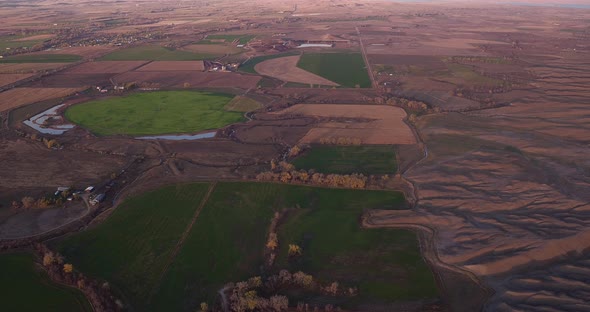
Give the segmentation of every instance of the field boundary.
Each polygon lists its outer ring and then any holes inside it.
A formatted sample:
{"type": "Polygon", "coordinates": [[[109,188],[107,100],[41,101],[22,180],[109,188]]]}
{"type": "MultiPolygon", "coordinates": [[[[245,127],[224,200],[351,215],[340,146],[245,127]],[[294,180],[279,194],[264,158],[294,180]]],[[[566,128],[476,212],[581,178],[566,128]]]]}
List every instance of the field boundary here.
{"type": "Polygon", "coordinates": [[[148,301],[151,301],[152,297],[158,292],[161,283],[169,269],[170,266],[174,261],[176,257],[180,251],[200,214],[211,195],[217,184],[217,181],[215,181],[210,184],[207,192],[204,196],[196,210],[190,222],[185,229],[173,250],[164,267],[149,297],[148,301]]]}

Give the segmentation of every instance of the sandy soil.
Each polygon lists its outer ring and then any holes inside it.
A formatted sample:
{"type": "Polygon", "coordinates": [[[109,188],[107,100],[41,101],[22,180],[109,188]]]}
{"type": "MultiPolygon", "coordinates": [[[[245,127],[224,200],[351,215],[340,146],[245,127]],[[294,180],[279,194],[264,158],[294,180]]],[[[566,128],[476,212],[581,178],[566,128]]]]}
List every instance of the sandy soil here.
{"type": "Polygon", "coordinates": [[[258,73],[285,81],[318,85],[335,86],[339,86],[338,84],[322,77],[309,72],[297,67],[300,56],[289,56],[287,57],[277,58],[264,61],[256,65],[255,69],[258,73]]]}
{"type": "Polygon", "coordinates": [[[64,73],[75,74],[92,74],[115,73],[122,73],[133,70],[141,66],[147,62],[145,61],[102,61],[98,62],[87,62],[64,71],[64,73]]]}
{"type": "Polygon", "coordinates": [[[25,105],[45,100],[67,96],[76,92],[83,90],[83,88],[15,88],[10,90],[0,93],[0,111],[3,111],[19,107],[25,105]]]}
{"type": "Polygon", "coordinates": [[[33,74],[0,74],[0,87],[3,86],[10,84],[29,77],[33,76],[33,74]]]}
{"type": "Polygon", "coordinates": [[[205,68],[203,61],[153,61],[135,70],[140,72],[147,71],[203,71],[205,68]]]}
{"type": "Polygon", "coordinates": [[[406,116],[405,111],[398,107],[379,105],[332,104],[297,104],[275,114],[286,116],[311,116],[325,118],[329,119],[321,122],[312,129],[301,139],[301,143],[318,143],[323,138],[336,138],[340,137],[355,138],[360,138],[363,144],[415,144],[416,142],[413,134],[410,129],[403,121],[406,116]],[[336,120],[328,120],[332,118],[336,120]]]}

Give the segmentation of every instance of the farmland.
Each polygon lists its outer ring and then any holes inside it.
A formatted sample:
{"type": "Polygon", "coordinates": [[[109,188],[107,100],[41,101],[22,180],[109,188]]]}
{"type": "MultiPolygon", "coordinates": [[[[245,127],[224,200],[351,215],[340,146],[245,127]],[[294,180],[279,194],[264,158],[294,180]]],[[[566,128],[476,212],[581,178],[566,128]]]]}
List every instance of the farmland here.
{"type": "Polygon", "coordinates": [[[46,275],[38,267],[36,269],[33,255],[28,253],[16,253],[12,254],[0,254],[0,289],[3,298],[2,303],[2,309],[6,311],[93,311],[90,305],[82,293],[77,290],[66,287],[53,284],[46,275]],[[35,300],[30,300],[33,294],[35,300]]]}
{"type": "Polygon", "coordinates": [[[246,112],[250,112],[262,108],[262,104],[253,99],[243,96],[236,96],[228,103],[224,107],[225,111],[246,112]]]}
{"type": "Polygon", "coordinates": [[[137,308],[143,310],[151,293],[172,251],[207,190],[208,184],[194,183],[167,187],[135,197],[124,202],[105,223],[76,235],[68,237],[57,243],[57,247],[66,257],[87,274],[108,280],[118,289],[128,296],[137,308]]]}
{"type": "Polygon", "coordinates": [[[244,50],[228,44],[193,44],[182,47],[182,50],[188,51],[199,54],[204,55],[209,55],[213,57],[221,56],[227,54],[231,55],[240,53],[245,51],[244,50]]]}
{"type": "Polygon", "coordinates": [[[225,42],[237,42],[237,44],[241,44],[242,45],[246,44],[256,36],[254,35],[249,35],[241,34],[229,35],[219,34],[217,35],[208,35],[205,41],[213,42],[215,42],[211,40],[221,40],[225,42]]]}
{"type": "Polygon", "coordinates": [[[304,53],[296,66],[300,68],[320,76],[337,83],[344,87],[355,88],[353,87],[367,88],[371,87],[371,82],[361,53],[304,53]]]}
{"type": "Polygon", "coordinates": [[[212,56],[208,54],[199,54],[181,50],[172,50],[161,46],[149,45],[141,46],[121,49],[113,52],[102,57],[100,60],[107,61],[127,61],[146,60],[169,61],[192,61],[206,59],[212,56]]]}
{"type": "Polygon", "coordinates": [[[344,138],[358,140],[363,144],[377,145],[388,144],[412,144],[416,142],[413,134],[409,128],[403,121],[406,116],[405,111],[398,107],[379,105],[330,104],[297,104],[274,114],[286,116],[306,116],[339,118],[339,121],[331,121],[318,123],[302,138],[300,143],[321,143],[325,140],[336,140],[339,138],[344,138]],[[346,122],[346,120],[354,120],[354,123],[346,122]]]}
{"type": "Polygon", "coordinates": [[[4,74],[21,73],[33,73],[58,68],[68,64],[66,63],[0,63],[0,73],[4,74]]]}
{"type": "Polygon", "coordinates": [[[65,63],[76,62],[82,60],[81,56],[70,54],[26,54],[20,55],[11,56],[0,59],[0,63],[65,63]]]}
{"type": "Polygon", "coordinates": [[[307,170],[312,169],[322,173],[348,174],[353,173],[378,174],[392,174],[396,172],[397,168],[395,150],[394,146],[339,146],[313,145],[311,150],[307,151],[302,155],[293,160],[293,163],[297,169],[303,169],[307,170]]]}
{"type": "Polygon", "coordinates": [[[66,70],[65,73],[70,74],[95,74],[118,73],[123,73],[132,70],[141,66],[147,62],[145,61],[103,61],[99,62],[87,62],[66,70]]]}
{"type": "Polygon", "coordinates": [[[137,71],[202,71],[205,69],[203,61],[155,61],[147,64],[135,70],[137,71]]]}
{"type": "Polygon", "coordinates": [[[164,264],[203,196],[208,184],[192,184],[166,187],[128,200],[103,224],[57,242],[59,250],[80,269],[94,276],[109,280],[142,310],[147,308],[148,302],[152,310],[193,311],[200,301],[213,301],[219,289],[226,283],[258,275],[270,220],[274,212],[286,208],[292,209],[285,226],[280,228],[280,240],[286,243],[302,243],[305,249],[303,267],[288,262],[281,251],[280,265],[275,268],[308,269],[323,282],[337,281],[358,287],[362,295],[356,303],[376,297],[383,302],[437,297],[436,288],[431,273],[422,261],[413,233],[399,230],[361,230],[357,220],[364,209],[399,209],[405,207],[403,195],[397,192],[342,190],[260,183],[218,183],[199,215],[180,251],[159,283],[157,277],[163,272],[164,264]],[[330,269],[330,262],[347,261],[338,270],[330,269]],[[385,289],[378,290],[385,280],[394,281],[385,289]],[[396,268],[392,271],[384,270],[392,265],[396,268]],[[380,277],[374,280],[375,273],[380,271],[380,277]],[[303,237],[308,237],[307,242],[302,242],[303,237]],[[354,257],[359,252],[364,255],[354,257]]]}
{"type": "Polygon", "coordinates": [[[254,57],[248,60],[241,65],[239,69],[244,72],[255,74],[257,73],[255,69],[255,66],[260,63],[265,61],[268,60],[290,56],[296,55],[299,53],[290,52],[289,53],[285,53],[268,55],[262,56],[254,57]]]}
{"type": "Polygon", "coordinates": [[[233,96],[215,93],[184,91],[161,91],[163,92],[136,93],[122,97],[115,97],[104,100],[93,101],[73,106],[66,111],[66,116],[69,120],[86,128],[98,135],[114,135],[118,134],[135,135],[168,134],[175,133],[196,132],[209,129],[216,129],[232,123],[241,122],[244,118],[241,113],[224,111],[224,106],[231,100],[233,96]]]}
{"type": "Polygon", "coordinates": [[[79,91],[83,90],[83,88],[15,88],[10,90],[0,93],[0,111],[3,111],[19,107],[25,105],[41,101],[64,97],[79,91]]]}
{"type": "Polygon", "coordinates": [[[0,74],[0,86],[2,86],[10,84],[15,82],[29,77],[33,75],[31,74],[0,74]]]}
{"type": "Polygon", "coordinates": [[[255,71],[261,74],[289,82],[308,84],[330,86],[339,86],[336,83],[307,71],[297,67],[300,56],[286,56],[288,57],[277,58],[266,60],[254,66],[255,71]]]}

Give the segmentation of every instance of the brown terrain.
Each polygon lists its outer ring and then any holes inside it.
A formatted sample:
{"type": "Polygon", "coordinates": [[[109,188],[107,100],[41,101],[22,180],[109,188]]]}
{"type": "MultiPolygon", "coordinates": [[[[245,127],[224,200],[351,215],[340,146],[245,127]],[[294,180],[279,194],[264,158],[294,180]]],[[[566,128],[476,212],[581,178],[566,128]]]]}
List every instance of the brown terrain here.
{"type": "MultiPolygon", "coordinates": [[[[16,237],[19,224],[32,229],[20,235],[38,234],[84,215],[83,206],[68,215],[61,211],[25,215],[9,210],[10,202],[28,194],[38,196],[65,184],[105,185],[112,173],[125,171],[117,186],[109,190],[109,203],[118,203],[125,197],[169,183],[220,180],[248,180],[299,143],[319,142],[327,137],[359,137],[364,144],[398,144],[399,180],[384,188],[404,189],[414,209],[403,211],[368,211],[361,220],[366,227],[407,228],[417,232],[423,254],[437,276],[443,299],[455,311],[588,311],[590,307],[590,111],[590,34],[588,9],[556,6],[566,4],[585,5],[586,1],[554,1],[548,6],[542,1],[522,1],[536,6],[476,2],[460,3],[398,3],[391,1],[299,1],[288,3],[267,0],[214,1],[216,5],[194,6],[188,3],[108,1],[89,7],[69,1],[41,1],[38,7],[0,6],[0,31],[4,34],[26,30],[30,38],[54,25],[46,47],[33,53],[71,53],[85,56],[83,63],[30,81],[15,82],[17,87],[0,92],[0,237],[16,237]],[[102,96],[93,90],[76,95],[80,90],[113,84],[135,83],[145,90],[188,89],[221,91],[255,99],[265,107],[247,115],[249,121],[219,129],[216,138],[193,141],[136,140],[124,137],[97,137],[78,127],[61,136],[43,135],[61,142],[63,149],[50,149],[32,137],[41,135],[21,123],[25,118],[49,108],[46,100],[64,98],[67,106],[102,96]],[[363,52],[376,83],[371,89],[291,88],[262,75],[289,81],[328,85],[324,78],[294,68],[298,57],[279,58],[257,64],[257,74],[239,72],[204,72],[173,66],[181,62],[97,62],[91,61],[111,51],[138,43],[155,44],[200,53],[224,54],[215,61],[242,61],[251,57],[270,55],[303,42],[327,40],[343,51],[363,52]],[[241,54],[232,46],[195,44],[209,34],[251,34],[257,36],[241,54]],[[128,21],[120,25],[79,22],[123,13],[128,21]]],[[[63,68],[64,64],[0,64],[0,73],[25,75],[63,68]]],[[[40,236],[39,241],[56,236],[58,232],[40,236]]]]}
{"type": "Polygon", "coordinates": [[[255,69],[258,73],[285,81],[292,82],[329,86],[339,86],[338,84],[322,77],[297,67],[300,56],[287,56],[289,57],[284,57],[267,60],[256,65],[255,69]]]}
{"type": "Polygon", "coordinates": [[[203,61],[153,61],[135,70],[138,71],[172,71],[203,71],[205,68],[203,61]]]}
{"type": "Polygon", "coordinates": [[[415,138],[411,130],[403,121],[406,116],[405,110],[397,107],[378,105],[332,104],[298,104],[276,113],[282,116],[305,116],[324,119],[307,132],[300,142],[305,143],[320,143],[321,139],[332,138],[359,138],[363,144],[416,144],[415,138]]]}

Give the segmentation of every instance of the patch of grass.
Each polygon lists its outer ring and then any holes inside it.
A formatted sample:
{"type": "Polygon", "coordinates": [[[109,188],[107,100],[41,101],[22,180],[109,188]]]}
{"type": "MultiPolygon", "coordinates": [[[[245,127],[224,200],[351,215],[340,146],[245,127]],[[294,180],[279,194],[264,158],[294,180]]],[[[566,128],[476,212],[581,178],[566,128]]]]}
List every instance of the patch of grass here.
{"type": "Polygon", "coordinates": [[[295,52],[287,52],[289,53],[284,53],[262,56],[260,56],[252,58],[244,62],[239,68],[240,71],[254,74],[258,74],[257,73],[254,68],[257,64],[267,60],[283,57],[296,55],[299,53],[295,52]]]}
{"type": "Polygon", "coordinates": [[[118,134],[135,135],[148,135],[196,132],[209,129],[214,129],[245,120],[240,112],[229,112],[223,109],[232,99],[232,95],[219,93],[186,91],[162,91],[160,92],[136,93],[122,97],[116,97],[75,105],[67,109],[65,115],[69,120],[86,128],[98,135],[114,135],[118,134]]]}
{"type": "Polygon", "coordinates": [[[76,267],[86,274],[109,281],[130,300],[136,310],[145,310],[150,295],[157,283],[166,262],[208,189],[208,183],[195,183],[166,187],[126,200],[105,222],[96,227],[65,238],[56,243],[58,250],[76,267]]]}
{"type": "Polygon", "coordinates": [[[23,55],[16,55],[7,57],[0,59],[0,63],[63,63],[76,62],[82,60],[82,57],[78,55],[66,54],[25,54],[23,55]]]}
{"type": "Polygon", "coordinates": [[[262,104],[255,100],[245,96],[235,96],[230,102],[225,105],[224,109],[227,111],[244,112],[248,112],[256,110],[262,108],[263,106],[262,104]]]}
{"type": "Polygon", "coordinates": [[[92,307],[81,292],[75,289],[55,284],[51,281],[44,272],[35,267],[34,256],[28,253],[16,253],[12,254],[4,254],[0,255],[0,290],[2,294],[2,311],[93,311],[92,307]]]}
{"type": "Polygon", "coordinates": [[[355,87],[367,88],[371,87],[371,83],[362,54],[358,53],[304,53],[301,57],[297,65],[298,67],[323,77],[339,84],[344,87],[354,88],[355,87]]]}
{"type": "Polygon", "coordinates": [[[173,50],[160,46],[148,45],[146,46],[141,46],[121,49],[113,52],[102,57],[100,60],[107,61],[124,61],[141,60],[164,61],[188,61],[208,59],[214,57],[214,55],[206,54],[201,54],[180,50],[173,50]]]}
{"type": "Polygon", "coordinates": [[[200,215],[184,245],[164,279],[159,293],[152,302],[155,311],[192,311],[202,301],[212,302],[223,285],[230,281],[237,281],[262,274],[263,250],[271,217],[275,211],[288,207],[295,209],[279,232],[282,249],[276,268],[303,269],[326,282],[338,281],[347,285],[360,287],[361,297],[354,299],[359,302],[375,298],[385,301],[436,297],[437,293],[433,275],[422,260],[414,233],[401,230],[367,230],[359,228],[358,219],[364,209],[397,209],[405,207],[403,193],[395,192],[331,189],[262,183],[219,183],[200,215]],[[285,248],[289,242],[302,244],[304,251],[303,262],[291,263],[287,258],[285,248]],[[380,289],[388,281],[387,287],[380,289]]]}
{"type": "MultiPolygon", "coordinates": [[[[359,297],[341,298],[337,303],[346,307],[354,307],[358,304],[367,303],[375,304],[424,299],[437,297],[437,287],[432,273],[422,259],[414,233],[402,230],[376,229],[361,229],[358,223],[358,219],[364,209],[402,207],[403,195],[395,192],[349,192],[325,191],[323,195],[315,197],[317,202],[314,206],[304,206],[289,216],[279,228],[280,251],[276,263],[276,267],[284,267],[291,271],[303,271],[311,274],[324,285],[336,281],[343,287],[358,287],[359,297]],[[297,244],[303,248],[302,256],[294,259],[288,257],[288,244],[297,244]]],[[[306,302],[322,296],[307,295],[306,302]]]]}
{"type": "Polygon", "coordinates": [[[397,170],[397,166],[395,150],[394,146],[340,146],[314,145],[311,149],[295,159],[293,163],[297,169],[303,169],[307,170],[312,169],[322,173],[350,174],[351,173],[376,174],[394,174],[397,170]]]}

